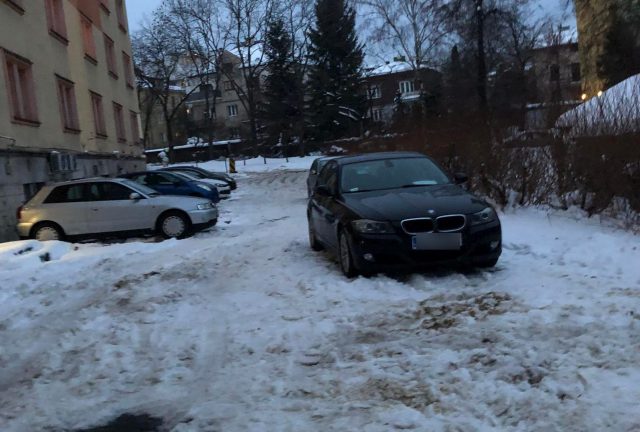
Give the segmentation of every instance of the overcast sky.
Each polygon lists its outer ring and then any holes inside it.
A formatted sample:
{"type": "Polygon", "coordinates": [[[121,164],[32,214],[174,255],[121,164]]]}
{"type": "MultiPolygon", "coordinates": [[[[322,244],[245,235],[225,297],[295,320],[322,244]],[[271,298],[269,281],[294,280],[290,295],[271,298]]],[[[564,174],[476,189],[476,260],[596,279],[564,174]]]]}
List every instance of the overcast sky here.
{"type": "Polygon", "coordinates": [[[141,22],[145,16],[150,16],[150,14],[161,2],[161,0],[126,0],[128,17],[129,23],[129,27],[135,32],[140,26],[141,22]]]}

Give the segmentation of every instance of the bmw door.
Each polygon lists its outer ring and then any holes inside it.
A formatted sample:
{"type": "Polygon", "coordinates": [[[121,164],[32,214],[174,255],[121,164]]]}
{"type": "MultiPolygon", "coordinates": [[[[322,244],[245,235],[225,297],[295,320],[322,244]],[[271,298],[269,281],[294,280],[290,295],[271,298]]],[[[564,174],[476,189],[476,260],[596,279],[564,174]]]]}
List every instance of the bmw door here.
{"type": "Polygon", "coordinates": [[[333,210],[335,209],[335,201],[337,193],[337,175],[338,167],[336,162],[330,162],[324,167],[319,176],[316,185],[325,187],[328,194],[315,192],[311,200],[311,205],[312,219],[317,236],[326,244],[333,247],[337,246],[336,226],[337,220],[333,210]]]}

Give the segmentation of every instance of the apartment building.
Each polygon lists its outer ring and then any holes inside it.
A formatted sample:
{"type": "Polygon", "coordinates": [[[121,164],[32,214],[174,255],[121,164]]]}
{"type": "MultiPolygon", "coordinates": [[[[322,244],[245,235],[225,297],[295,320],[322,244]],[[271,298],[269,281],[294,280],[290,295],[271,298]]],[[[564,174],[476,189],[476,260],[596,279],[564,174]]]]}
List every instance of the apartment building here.
{"type": "Polygon", "coordinates": [[[418,75],[407,61],[396,60],[374,68],[368,69],[365,74],[364,83],[368,97],[367,102],[368,117],[375,123],[387,126],[391,124],[395,108],[398,101],[409,105],[420,100],[422,95],[433,93],[441,81],[441,75],[438,71],[428,68],[421,68],[418,75]]]}
{"type": "Polygon", "coordinates": [[[15,209],[36,193],[41,185],[49,181],[100,175],[112,175],[125,170],[143,168],[142,149],[140,141],[139,108],[133,72],[131,49],[124,0],[0,0],[0,182],[0,240],[15,239],[15,209]]]}

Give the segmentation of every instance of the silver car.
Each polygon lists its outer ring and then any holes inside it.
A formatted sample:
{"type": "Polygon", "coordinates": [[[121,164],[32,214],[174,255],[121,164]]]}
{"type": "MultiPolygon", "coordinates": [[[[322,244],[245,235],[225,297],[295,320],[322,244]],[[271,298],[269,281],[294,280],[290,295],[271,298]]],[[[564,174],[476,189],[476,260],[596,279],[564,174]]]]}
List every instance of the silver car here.
{"type": "Polygon", "coordinates": [[[168,238],[182,238],[197,229],[215,225],[218,218],[218,211],[216,205],[207,199],[184,196],[161,195],[147,187],[127,179],[94,178],[54,184],[45,186],[29,201],[18,210],[18,232],[21,238],[34,238],[38,240],[57,240],[68,236],[135,231],[148,231],[157,232],[168,238]]]}

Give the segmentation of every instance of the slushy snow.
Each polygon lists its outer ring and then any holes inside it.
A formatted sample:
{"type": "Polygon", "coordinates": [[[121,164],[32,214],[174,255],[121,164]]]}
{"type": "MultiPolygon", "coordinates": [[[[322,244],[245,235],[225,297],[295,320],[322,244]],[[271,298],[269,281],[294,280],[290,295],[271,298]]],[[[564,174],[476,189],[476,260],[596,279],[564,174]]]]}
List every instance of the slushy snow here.
{"type": "Polygon", "coordinates": [[[117,244],[84,244],[19,242],[0,244],[0,431],[75,430],[104,424],[124,413],[143,413],[162,418],[167,431],[498,431],[631,431],[640,429],[640,242],[637,236],[564,214],[525,209],[502,215],[505,251],[495,270],[466,273],[446,270],[422,274],[345,279],[329,256],[309,250],[306,229],[305,173],[279,163],[240,172],[238,190],[222,206],[219,226],[185,240],[158,241],[139,239],[117,244]]]}

